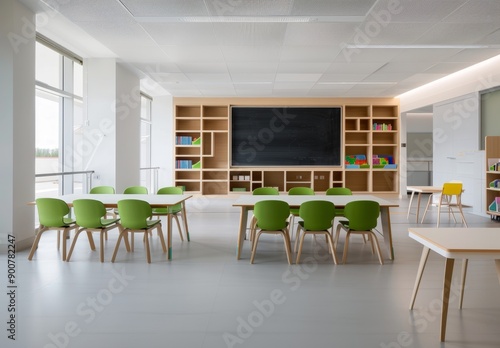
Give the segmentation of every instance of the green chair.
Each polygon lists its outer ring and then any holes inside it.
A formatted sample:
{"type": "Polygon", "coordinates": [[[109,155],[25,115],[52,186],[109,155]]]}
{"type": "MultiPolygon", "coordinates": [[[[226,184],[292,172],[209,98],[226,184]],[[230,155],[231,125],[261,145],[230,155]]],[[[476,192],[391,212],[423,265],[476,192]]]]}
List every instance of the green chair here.
{"type": "MultiPolygon", "coordinates": [[[[121,229],[113,254],[111,261],[114,262],[122,239],[125,238],[125,242],[127,250],[134,250],[128,247],[127,248],[128,234],[138,233],[136,232],[144,233],[144,240],[147,262],[151,264],[151,255],[148,234],[152,234],[152,230],[157,229],[163,250],[165,253],[167,250],[161,226],[161,220],[151,220],[152,213],[152,209],[149,203],[145,201],[133,199],[127,199],[118,201],[118,209],[120,216],[120,220],[119,224],[121,229]]],[[[169,251],[170,249],[170,245],[168,245],[169,251]]]]}
{"type": "MultiPolygon", "coordinates": [[[[179,216],[184,219],[183,213],[182,204],[178,204],[167,208],[153,208],[153,216],[166,216],[171,215],[176,221],[181,241],[185,241],[184,240],[181,227],[179,220],[179,216]]],[[[179,187],[162,187],[157,192],[158,195],[166,194],[183,195],[183,190],[179,187]]],[[[190,242],[190,237],[188,232],[186,229],[186,239],[190,242]]],[[[185,219],[184,221],[185,225],[186,223],[185,219]]]]}
{"type": "Polygon", "coordinates": [[[290,209],[287,202],[276,200],[264,200],[256,203],[254,207],[254,214],[257,220],[256,227],[259,231],[257,232],[252,244],[251,261],[249,262],[253,264],[257,248],[259,238],[263,233],[270,234],[281,234],[283,237],[288,263],[292,264],[291,247],[287,220],[290,214],[290,209]]]}
{"type": "MultiPolygon", "coordinates": [[[[290,189],[289,188],[288,195],[315,195],[315,193],[313,189],[309,187],[294,187],[290,189]]],[[[291,208],[290,211],[290,227],[293,236],[293,234],[294,218],[299,216],[299,208],[291,208]]]]}
{"type": "MultiPolygon", "coordinates": [[[[331,187],[333,188],[329,188],[326,192],[326,195],[352,195],[352,191],[348,188],[342,187],[331,187]]],[[[336,216],[344,216],[343,211],[344,213],[344,209],[342,208],[336,208],[336,216]]]]}
{"type": "Polygon", "coordinates": [[[95,250],[95,246],[92,235],[92,232],[98,232],[100,235],[100,262],[104,262],[104,238],[109,230],[113,229],[118,227],[117,223],[119,220],[118,218],[108,219],[105,218],[107,212],[103,203],[97,200],[89,199],[79,199],[74,201],[73,202],[73,206],[76,217],[76,222],[79,227],[73,239],[66,261],[69,262],[79,235],[81,232],[86,231],[90,244],[91,250],[95,250]]]}
{"type": "Polygon", "coordinates": [[[341,228],[347,232],[344,245],[343,257],[342,262],[345,263],[347,259],[347,255],[349,244],[349,238],[351,234],[358,234],[367,235],[369,240],[371,241],[372,253],[376,250],[380,264],[383,264],[380,248],[375,232],[373,230],[377,227],[377,222],[380,212],[380,207],[378,202],[366,200],[361,200],[350,202],[344,207],[344,216],[350,221],[340,221],[337,227],[334,242],[337,245],[341,228]]]}
{"type": "Polygon", "coordinates": [[[148,190],[146,187],[142,186],[132,186],[125,188],[126,189],[122,192],[125,194],[148,194],[148,190]]]}
{"type": "Polygon", "coordinates": [[[57,248],[59,251],[61,241],[62,239],[62,260],[66,261],[66,241],[70,231],[78,228],[74,219],[67,217],[70,212],[70,208],[66,202],[60,199],[52,198],[36,198],[36,203],[39,219],[39,227],[29,254],[28,260],[31,260],[38,246],[41,237],[43,233],[49,230],[57,230],[57,248]],[[63,233],[61,237],[61,229],[63,233]]]}
{"type": "Polygon", "coordinates": [[[335,205],[331,202],[317,200],[319,201],[310,201],[302,203],[299,209],[299,215],[302,220],[298,222],[298,226],[294,249],[297,250],[298,241],[300,237],[299,247],[296,259],[296,264],[300,263],[300,258],[302,251],[303,244],[306,234],[318,235],[319,234],[325,235],[334,263],[337,264],[337,258],[332,237],[329,230],[332,226],[333,220],[336,215],[335,205]]]}
{"type": "Polygon", "coordinates": [[[92,194],[115,194],[115,189],[111,186],[96,186],[91,189],[89,193],[92,194]]]}
{"type": "MultiPolygon", "coordinates": [[[[261,187],[257,188],[252,191],[252,195],[279,195],[279,192],[277,188],[273,187],[261,187]]],[[[250,223],[250,241],[252,241],[255,236],[255,226],[256,222],[255,215],[253,215],[251,220],[250,223]]]]}

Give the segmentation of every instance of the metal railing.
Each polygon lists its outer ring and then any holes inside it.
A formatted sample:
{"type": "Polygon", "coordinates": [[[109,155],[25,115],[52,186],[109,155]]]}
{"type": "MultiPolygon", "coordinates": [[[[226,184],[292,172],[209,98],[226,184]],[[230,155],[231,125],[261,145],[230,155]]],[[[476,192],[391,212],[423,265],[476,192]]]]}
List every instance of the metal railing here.
{"type": "Polygon", "coordinates": [[[158,171],[161,167],[143,167],[145,168],[140,168],[141,171],[149,171],[149,175],[143,177],[141,172],[141,185],[148,187],[149,191],[153,193],[157,192],[158,188],[158,171]]]}
{"type": "MultiPolygon", "coordinates": [[[[92,185],[92,175],[96,172],[92,170],[86,171],[60,172],[37,174],[35,174],[35,178],[39,178],[60,177],[63,179],[62,184],[58,182],[57,184],[53,185],[48,184],[46,188],[42,189],[36,189],[36,195],[41,192],[50,192],[57,191],[56,195],[69,193],[67,191],[75,192],[74,179],[69,182],[65,182],[64,177],[70,175],[84,175],[85,179],[81,181],[81,193],[88,193],[92,185]]],[[[42,183],[41,181],[37,181],[37,183],[42,183]]]]}

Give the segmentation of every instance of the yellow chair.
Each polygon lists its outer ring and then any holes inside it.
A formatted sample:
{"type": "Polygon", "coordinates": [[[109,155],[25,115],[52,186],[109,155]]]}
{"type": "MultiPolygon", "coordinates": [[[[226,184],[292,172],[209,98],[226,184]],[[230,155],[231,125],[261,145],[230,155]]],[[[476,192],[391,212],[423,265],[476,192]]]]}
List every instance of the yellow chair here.
{"type": "MultiPolygon", "coordinates": [[[[437,228],[440,224],[441,207],[447,207],[448,214],[452,216],[456,224],[457,222],[454,212],[454,208],[461,215],[462,221],[465,226],[468,227],[462,208],[461,197],[463,190],[463,184],[460,182],[448,182],[443,184],[442,191],[439,200],[438,207],[437,228]]],[[[432,199],[429,197],[421,222],[423,223],[432,199]]]]}

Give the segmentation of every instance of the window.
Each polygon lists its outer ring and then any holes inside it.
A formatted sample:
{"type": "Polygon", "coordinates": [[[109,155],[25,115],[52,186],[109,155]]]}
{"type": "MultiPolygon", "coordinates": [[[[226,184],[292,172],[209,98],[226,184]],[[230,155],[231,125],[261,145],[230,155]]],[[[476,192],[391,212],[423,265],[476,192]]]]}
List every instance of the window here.
{"type": "Polygon", "coordinates": [[[151,114],[152,110],[152,98],[141,93],[141,132],[140,155],[141,179],[141,185],[148,187],[152,193],[157,187],[152,186],[156,181],[155,177],[156,173],[151,167],[151,122],[152,118],[151,114]]]}
{"type": "Polygon", "coordinates": [[[44,37],[37,35],[36,52],[36,146],[36,197],[49,197],[86,190],[87,176],[80,174],[76,175],[61,175],[60,173],[79,171],[84,170],[83,165],[73,154],[74,144],[82,137],[83,115],[83,69],[81,59],[50,42],[44,37]]]}

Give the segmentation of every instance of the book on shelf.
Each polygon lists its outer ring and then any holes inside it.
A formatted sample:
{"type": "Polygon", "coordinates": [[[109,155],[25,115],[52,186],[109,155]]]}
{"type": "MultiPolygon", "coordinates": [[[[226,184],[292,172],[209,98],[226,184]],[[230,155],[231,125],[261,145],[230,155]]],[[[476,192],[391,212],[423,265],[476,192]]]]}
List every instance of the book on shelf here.
{"type": "Polygon", "coordinates": [[[176,136],[176,145],[192,145],[193,140],[191,136],[176,136]]]}
{"type": "Polygon", "coordinates": [[[392,129],[392,124],[388,124],[384,123],[380,124],[381,123],[373,123],[373,130],[391,131],[392,129]]]}
{"type": "Polygon", "coordinates": [[[176,168],[179,169],[191,169],[192,167],[192,160],[176,160],[176,168]]]}

